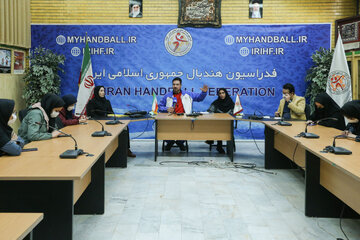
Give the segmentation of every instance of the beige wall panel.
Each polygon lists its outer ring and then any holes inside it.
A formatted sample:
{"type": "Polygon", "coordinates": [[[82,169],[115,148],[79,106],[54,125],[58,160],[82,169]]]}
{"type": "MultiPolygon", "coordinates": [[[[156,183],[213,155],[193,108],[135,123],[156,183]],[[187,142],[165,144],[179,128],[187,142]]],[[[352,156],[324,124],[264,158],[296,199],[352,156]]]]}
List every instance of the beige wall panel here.
{"type": "MultiPolygon", "coordinates": [[[[111,0],[107,1],[93,0],[79,0],[75,1],[67,0],[31,0],[31,5],[32,23],[80,23],[84,24],[95,23],[130,24],[176,24],[178,16],[178,0],[170,0],[164,1],[160,0],[144,1],[143,6],[144,17],[139,19],[133,19],[128,17],[128,0],[111,0]]],[[[353,16],[356,14],[356,1],[352,0],[333,1],[329,0],[320,0],[316,1],[304,0],[294,0],[290,1],[278,0],[264,0],[264,19],[248,19],[248,0],[223,0],[221,6],[222,24],[270,24],[293,23],[332,23],[333,29],[336,18],[337,19],[353,16]]],[[[334,47],[334,31],[332,31],[332,44],[334,47]]]]}
{"type": "Polygon", "coordinates": [[[30,48],[31,45],[30,40],[30,20],[31,22],[30,13],[30,0],[0,0],[0,44],[25,48],[30,48]]]}

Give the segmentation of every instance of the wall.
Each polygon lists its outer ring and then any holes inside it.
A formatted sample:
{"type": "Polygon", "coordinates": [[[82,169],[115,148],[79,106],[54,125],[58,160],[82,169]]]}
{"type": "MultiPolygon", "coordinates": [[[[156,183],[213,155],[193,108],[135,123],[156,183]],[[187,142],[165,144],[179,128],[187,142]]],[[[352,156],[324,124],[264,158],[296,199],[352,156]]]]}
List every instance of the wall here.
{"type": "MultiPolygon", "coordinates": [[[[0,98],[12,99],[14,100],[16,105],[15,106],[16,110],[18,111],[25,108],[25,103],[23,99],[21,98],[22,92],[22,90],[24,85],[22,80],[23,74],[1,74],[0,72],[0,98]]],[[[19,120],[17,120],[15,124],[12,126],[16,131],[17,133],[17,130],[20,124],[19,120]]],[[[13,73],[13,68],[12,71],[13,73]]]]}
{"type": "MultiPolygon", "coordinates": [[[[31,5],[32,23],[101,23],[124,24],[176,24],[178,13],[178,0],[143,0],[143,6],[144,17],[141,19],[132,19],[128,17],[128,10],[129,0],[79,0],[75,1],[65,0],[31,0],[31,5]]],[[[253,24],[286,23],[332,23],[334,28],[334,20],[356,15],[356,0],[319,0],[315,1],[311,0],[293,0],[289,1],[279,0],[264,0],[264,19],[248,19],[248,0],[223,0],[221,6],[222,24],[253,24]]],[[[334,31],[332,37],[334,43],[334,31]]]]}
{"type": "MultiPolygon", "coordinates": [[[[178,13],[178,0],[144,0],[143,7],[144,17],[140,19],[133,19],[128,17],[128,10],[129,0],[79,0],[75,1],[71,0],[30,0],[31,22],[36,24],[43,23],[60,23],[64,24],[93,23],[128,24],[176,24],[178,13]]],[[[264,0],[264,19],[248,19],[248,0],[223,0],[221,6],[222,24],[251,24],[304,23],[332,23],[334,28],[334,20],[356,15],[356,0],[340,0],[336,1],[330,0],[293,0],[289,1],[277,0],[264,0]]],[[[22,109],[25,105],[21,98],[23,84],[21,80],[22,75],[8,75],[0,74],[0,97],[13,98],[17,103],[17,109],[22,109]]],[[[332,32],[332,42],[334,47],[334,32],[332,32]]]]}
{"type": "MultiPolygon", "coordinates": [[[[19,50],[27,52],[27,49],[31,47],[30,23],[31,19],[30,14],[30,0],[0,0],[0,48],[4,48],[12,50],[19,50]]],[[[15,100],[17,110],[25,109],[25,101],[21,98],[23,86],[22,80],[23,74],[4,74],[0,73],[0,98],[6,98],[15,100]]],[[[16,130],[21,122],[17,120],[13,127],[16,130]]],[[[14,54],[12,51],[12,72],[14,71],[13,67],[14,61],[14,54]]]]}

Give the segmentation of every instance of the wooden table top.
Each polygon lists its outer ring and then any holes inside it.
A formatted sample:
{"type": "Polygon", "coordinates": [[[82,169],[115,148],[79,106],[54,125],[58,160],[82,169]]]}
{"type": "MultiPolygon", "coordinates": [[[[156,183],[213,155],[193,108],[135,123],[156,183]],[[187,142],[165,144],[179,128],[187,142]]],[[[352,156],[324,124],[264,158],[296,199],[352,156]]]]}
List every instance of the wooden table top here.
{"type": "Polygon", "coordinates": [[[292,138],[306,149],[327,162],[359,180],[360,180],[360,143],[353,140],[355,139],[336,139],[336,146],[345,148],[353,152],[351,155],[336,155],[332,153],[323,153],[321,152],[326,146],[331,145],[332,147],[334,136],[340,135],[341,131],[337,129],[333,128],[326,127],[318,125],[308,127],[308,132],[317,134],[321,137],[317,139],[303,138],[298,138],[294,136],[305,130],[305,122],[290,122],[294,125],[290,126],[271,125],[277,122],[266,122],[265,124],[269,127],[273,129],[278,132],[292,138]]]}
{"type": "Polygon", "coordinates": [[[43,213],[0,213],[0,240],[20,240],[26,237],[35,227],[43,218],[43,213]]]}
{"type": "Polygon", "coordinates": [[[235,118],[231,115],[227,113],[213,113],[200,115],[197,117],[188,117],[184,115],[180,116],[173,114],[169,115],[169,113],[160,113],[156,115],[155,114],[155,119],[158,120],[235,120],[235,118]]]}
{"type": "MultiPolygon", "coordinates": [[[[47,179],[56,180],[72,180],[81,179],[91,168],[113,139],[117,137],[130,121],[126,120],[121,121],[125,124],[117,125],[104,125],[106,130],[112,134],[112,136],[100,137],[91,137],[92,132],[101,130],[101,125],[94,121],[89,120],[87,125],[76,125],[65,127],[62,131],[71,135],[77,140],[78,148],[95,155],[88,158],[85,154],[77,157],[77,159],[60,159],[59,155],[69,149],[74,149],[74,141],[69,137],[56,138],[40,141],[35,141],[25,145],[25,148],[38,148],[38,151],[24,152],[19,156],[6,156],[0,157],[0,180],[43,180],[47,179]]],[[[100,120],[104,124],[106,120],[100,120]]]]}

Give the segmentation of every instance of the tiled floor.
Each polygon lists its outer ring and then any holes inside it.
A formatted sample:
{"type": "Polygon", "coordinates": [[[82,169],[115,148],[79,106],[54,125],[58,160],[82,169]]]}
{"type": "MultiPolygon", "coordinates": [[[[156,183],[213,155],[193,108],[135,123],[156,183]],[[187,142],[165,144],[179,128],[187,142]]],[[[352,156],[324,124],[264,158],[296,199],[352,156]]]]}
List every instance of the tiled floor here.
{"type": "MultiPolygon", "coordinates": [[[[179,149],[174,149],[170,157],[159,157],[157,164],[153,160],[154,145],[153,141],[139,141],[132,141],[132,150],[137,154],[137,158],[128,160],[128,169],[106,169],[106,202],[104,215],[76,215],[74,223],[74,239],[79,240],[223,240],[328,240],[340,237],[345,239],[339,227],[339,219],[309,218],[304,215],[304,179],[300,170],[278,170],[268,173],[247,169],[239,169],[230,168],[228,158],[215,153],[215,149],[209,154],[207,144],[200,142],[189,142],[190,157],[179,153],[179,149]],[[207,161],[209,164],[187,164],[186,161],[207,161]],[[178,162],[159,164],[164,161],[182,161],[178,162]],[[198,154],[192,152],[203,152],[198,154]]],[[[259,169],[264,171],[264,162],[263,157],[256,148],[253,142],[236,142],[237,152],[235,156],[235,163],[255,163],[259,169]]],[[[343,228],[350,239],[360,239],[360,220],[344,219],[343,228]]],[[[258,146],[263,150],[263,142],[259,141],[258,146]]]]}

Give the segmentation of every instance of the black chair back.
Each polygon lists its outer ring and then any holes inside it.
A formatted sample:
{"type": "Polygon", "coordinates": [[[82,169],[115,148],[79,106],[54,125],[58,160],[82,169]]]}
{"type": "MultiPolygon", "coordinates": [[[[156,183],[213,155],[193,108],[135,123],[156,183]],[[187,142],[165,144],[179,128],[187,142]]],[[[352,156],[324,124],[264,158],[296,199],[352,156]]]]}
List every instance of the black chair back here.
{"type": "Polygon", "coordinates": [[[306,104],[305,106],[305,110],[306,120],[309,120],[310,118],[311,112],[310,105],[306,104]]]}

